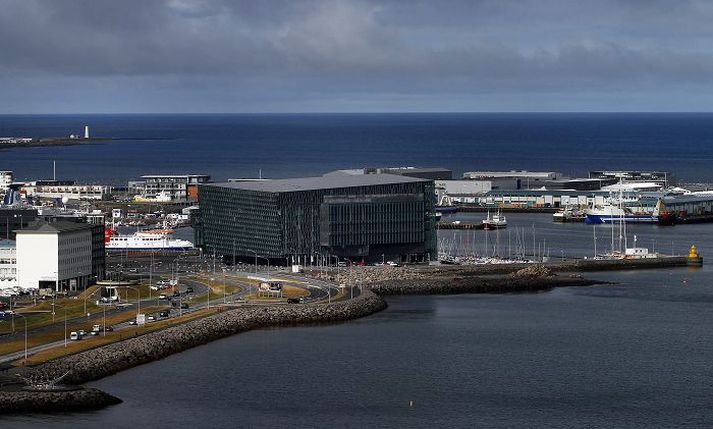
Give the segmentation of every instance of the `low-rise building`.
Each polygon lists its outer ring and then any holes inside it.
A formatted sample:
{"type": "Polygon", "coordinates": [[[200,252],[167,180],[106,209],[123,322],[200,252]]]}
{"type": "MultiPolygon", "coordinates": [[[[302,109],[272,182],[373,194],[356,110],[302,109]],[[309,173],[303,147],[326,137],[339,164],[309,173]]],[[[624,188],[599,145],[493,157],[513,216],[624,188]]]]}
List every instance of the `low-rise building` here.
{"type": "Polygon", "coordinates": [[[493,188],[504,189],[535,189],[543,187],[548,182],[560,180],[564,177],[562,173],[556,172],[537,172],[522,170],[512,170],[510,171],[476,171],[466,172],[462,175],[464,179],[479,180],[487,180],[493,182],[493,188]]]}
{"type": "Polygon", "coordinates": [[[129,189],[137,194],[139,198],[146,201],[167,199],[171,201],[183,202],[184,201],[195,201],[198,197],[198,184],[210,183],[210,176],[203,174],[188,174],[184,175],[148,175],[142,176],[142,181],[135,181],[129,182],[129,189]]]}
{"type": "Polygon", "coordinates": [[[38,221],[21,230],[17,231],[17,275],[18,285],[24,289],[43,289],[48,288],[58,292],[65,292],[85,289],[93,279],[93,257],[95,253],[95,241],[93,231],[94,225],[63,220],[52,222],[38,221]]]}
{"type": "Polygon", "coordinates": [[[0,290],[17,287],[17,268],[16,245],[15,241],[7,240],[0,240],[0,290]]]}
{"type": "Polygon", "coordinates": [[[39,182],[29,182],[22,187],[22,191],[26,197],[35,198],[78,200],[104,200],[111,193],[111,187],[102,185],[75,184],[72,182],[59,183],[45,182],[37,181],[39,182]]]}
{"type": "Polygon", "coordinates": [[[0,196],[4,196],[10,188],[10,186],[13,182],[13,171],[0,171],[0,196]]]}
{"type": "Polygon", "coordinates": [[[593,179],[614,179],[614,181],[637,182],[651,182],[656,183],[663,187],[675,186],[678,182],[672,173],[664,171],[649,171],[627,170],[617,170],[613,171],[589,171],[589,177],[593,179]]]}

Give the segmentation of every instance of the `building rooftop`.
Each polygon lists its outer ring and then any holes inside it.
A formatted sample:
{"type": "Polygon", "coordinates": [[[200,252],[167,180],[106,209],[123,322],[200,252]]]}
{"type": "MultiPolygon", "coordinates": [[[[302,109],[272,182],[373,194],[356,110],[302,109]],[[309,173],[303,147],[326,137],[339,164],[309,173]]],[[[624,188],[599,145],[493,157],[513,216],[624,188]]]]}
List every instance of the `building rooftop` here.
{"type": "Polygon", "coordinates": [[[562,173],[550,171],[538,171],[516,170],[511,170],[509,171],[471,171],[463,173],[463,177],[480,177],[489,178],[512,177],[539,177],[543,178],[556,177],[560,177],[562,173]]]}
{"type": "Polygon", "coordinates": [[[168,174],[162,175],[163,174],[159,174],[157,175],[142,175],[141,178],[178,178],[199,177],[210,177],[210,175],[206,174],[184,174],[172,175],[168,174]]]}
{"type": "Polygon", "coordinates": [[[35,221],[24,228],[15,231],[17,235],[24,234],[39,234],[56,233],[77,231],[86,230],[91,230],[94,225],[83,223],[64,221],[45,222],[43,221],[35,221]]]}
{"type": "Polygon", "coordinates": [[[337,171],[320,176],[312,177],[273,180],[261,182],[228,182],[208,184],[201,184],[201,186],[210,186],[266,192],[294,192],[329,189],[393,184],[427,182],[427,179],[422,179],[405,176],[386,174],[378,174],[356,175],[337,171]]]}

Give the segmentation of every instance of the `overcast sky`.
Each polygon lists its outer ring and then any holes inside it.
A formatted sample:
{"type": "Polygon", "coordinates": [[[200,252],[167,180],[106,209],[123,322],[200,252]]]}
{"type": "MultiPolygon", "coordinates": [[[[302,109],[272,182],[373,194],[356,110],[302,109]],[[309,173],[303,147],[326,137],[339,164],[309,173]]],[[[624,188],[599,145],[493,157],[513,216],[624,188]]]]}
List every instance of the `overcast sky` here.
{"type": "Polygon", "coordinates": [[[479,0],[328,1],[296,0],[209,1],[191,0],[0,0],[0,113],[143,112],[369,112],[392,111],[713,111],[713,1],[659,0],[600,1],[548,0],[533,1],[479,0]]]}

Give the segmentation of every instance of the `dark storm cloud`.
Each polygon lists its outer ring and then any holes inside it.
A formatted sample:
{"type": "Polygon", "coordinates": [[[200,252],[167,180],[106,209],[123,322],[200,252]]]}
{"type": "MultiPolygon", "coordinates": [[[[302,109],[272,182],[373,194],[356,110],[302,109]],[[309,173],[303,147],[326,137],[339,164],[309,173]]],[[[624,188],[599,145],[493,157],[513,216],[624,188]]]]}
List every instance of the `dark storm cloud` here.
{"type": "Polygon", "coordinates": [[[5,111],[148,111],[417,110],[710,110],[713,100],[704,95],[713,78],[713,35],[708,25],[713,15],[713,3],[702,1],[441,1],[201,1],[197,0],[115,1],[83,0],[72,1],[0,0],[0,90],[14,102],[3,105],[5,111]]]}

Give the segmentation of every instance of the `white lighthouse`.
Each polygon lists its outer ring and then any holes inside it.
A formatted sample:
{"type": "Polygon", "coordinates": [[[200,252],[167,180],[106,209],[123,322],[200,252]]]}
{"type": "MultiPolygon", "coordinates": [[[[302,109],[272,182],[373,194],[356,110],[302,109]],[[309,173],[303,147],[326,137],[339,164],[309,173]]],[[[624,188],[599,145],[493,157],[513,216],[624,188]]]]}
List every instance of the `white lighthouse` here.
{"type": "Polygon", "coordinates": [[[85,139],[89,139],[90,137],[89,130],[89,126],[87,125],[85,125],[84,130],[84,137],[85,139]]]}

